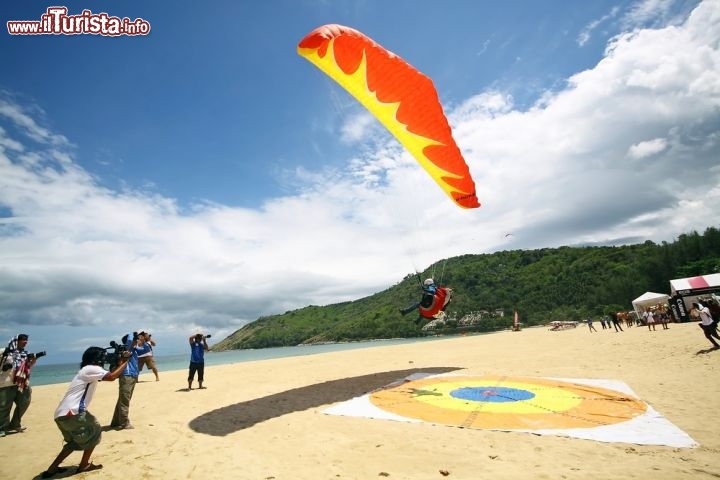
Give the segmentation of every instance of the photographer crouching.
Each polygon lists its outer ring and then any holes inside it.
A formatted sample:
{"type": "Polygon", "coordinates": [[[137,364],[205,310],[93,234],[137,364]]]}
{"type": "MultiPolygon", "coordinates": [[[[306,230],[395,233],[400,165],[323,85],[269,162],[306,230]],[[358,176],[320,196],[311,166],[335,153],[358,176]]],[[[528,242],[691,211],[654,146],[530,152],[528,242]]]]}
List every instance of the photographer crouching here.
{"type": "Polygon", "coordinates": [[[71,382],[64,396],[55,412],[55,422],[62,434],[65,442],[60,452],[45,472],[41,474],[41,478],[50,478],[57,474],[64,472],[68,469],[60,466],[61,462],[74,451],[84,451],[76,473],[80,473],[100,469],[103,465],[90,463],[90,457],[95,447],[100,443],[102,428],[97,420],[87,409],[92,400],[99,381],[113,381],[121,375],[127,364],[131,353],[123,350],[114,369],[110,372],[104,369],[104,365],[109,359],[105,348],[98,347],[89,347],[83,354],[80,369],[71,382]]]}
{"type": "Polygon", "coordinates": [[[26,334],[19,334],[12,338],[2,353],[0,372],[0,437],[4,437],[8,431],[20,433],[25,431],[26,427],[22,425],[21,421],[31,402],[32,390],[29,384],[31,370],[38,358],[44,356],[47,352],[30,353],[25,350],[30,336],[26,334]],[[15,409],[11,419],[10,413],[14,403],[15,409]]]}

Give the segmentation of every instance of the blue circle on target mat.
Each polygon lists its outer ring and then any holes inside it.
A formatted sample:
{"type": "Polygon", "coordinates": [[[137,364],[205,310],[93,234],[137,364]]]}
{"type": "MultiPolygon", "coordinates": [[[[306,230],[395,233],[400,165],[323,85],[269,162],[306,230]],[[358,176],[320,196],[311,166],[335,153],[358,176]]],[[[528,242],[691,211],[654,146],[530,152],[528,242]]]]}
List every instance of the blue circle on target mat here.
{"type": "Polygon", "coordinates": [[[498,403],[522,401],[534,398],[535,394],[526,390],[505,387],[485,386],[479,386],[477,387],[464,387],[453,390],[450,395],[455,398],[466,400],[484,402],[494,402],[498,403]]]}

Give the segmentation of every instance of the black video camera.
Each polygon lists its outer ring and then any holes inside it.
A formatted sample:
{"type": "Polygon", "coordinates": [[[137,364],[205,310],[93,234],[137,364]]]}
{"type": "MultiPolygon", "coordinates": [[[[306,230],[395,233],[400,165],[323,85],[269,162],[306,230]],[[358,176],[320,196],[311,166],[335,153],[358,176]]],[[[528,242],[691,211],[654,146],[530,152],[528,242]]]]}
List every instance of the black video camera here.
{"type": "Polygon", "coordinates": [[[110,341],[110,347],[105,347],[106,353],[105,358],[103,363],[108,363],[111,371],[115,369],[119,364],[123,357],[123,355],[127,350],[124,344],[120,344],[114,341],[110,341]]]}
{"type": "MultiPolygon", "coordinates": [[[[13,362],[4,360],[9,357],[11,357],[17,351],[9,348],[3,353],[2,360],[3,358],[1,370],[4,372],[10,370],[13,366],[13,362]]],[[[30,359],[36,358],[34,359],[40,358],[48,354],[46,351],[42,351],[35,353],[28,353],[27,356],[30,359]]]]}

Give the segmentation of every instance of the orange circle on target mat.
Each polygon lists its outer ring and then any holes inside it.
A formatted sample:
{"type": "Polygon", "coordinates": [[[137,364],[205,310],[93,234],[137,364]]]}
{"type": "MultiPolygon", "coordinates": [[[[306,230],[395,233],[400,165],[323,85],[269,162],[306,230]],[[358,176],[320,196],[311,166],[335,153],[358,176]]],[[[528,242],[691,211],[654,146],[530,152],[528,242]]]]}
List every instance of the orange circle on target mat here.
{"type": "Polygon", "coordinates": [[[433,376],[408,382],[372,393],[369,397],[372,404],[385,411],[407,418],[441,424],[484,429],[522,430],[588,428],[625,422],[645,413],[647,409],[647,404],[632,396],[622,392],[585,384],[545,378],[490,376],[433,376]]]}

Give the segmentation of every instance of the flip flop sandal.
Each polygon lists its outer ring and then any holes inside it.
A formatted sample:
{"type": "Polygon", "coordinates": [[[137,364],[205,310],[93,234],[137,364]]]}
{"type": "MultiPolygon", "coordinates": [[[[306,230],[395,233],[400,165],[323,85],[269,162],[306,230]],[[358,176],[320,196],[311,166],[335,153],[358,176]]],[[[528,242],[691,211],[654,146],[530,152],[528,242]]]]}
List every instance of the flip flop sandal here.
{"type": "Polygon", "coordinates": [[[103,468],[103,464],[97,464],[89,463],[87,466],[82,469],[79,466],[76,472],[77,473],[82,473],[101,469],[103,468]]]}
{"type": "Polygon", "coordinates": [[[66,472],[68,469],[67,467],[58,467],[56,471],[52,473],[48,471],[46,471],[42,472],[41,477],[42,478],[44,479],[51,478],[56,475],[62,473],[66,472]]]}

